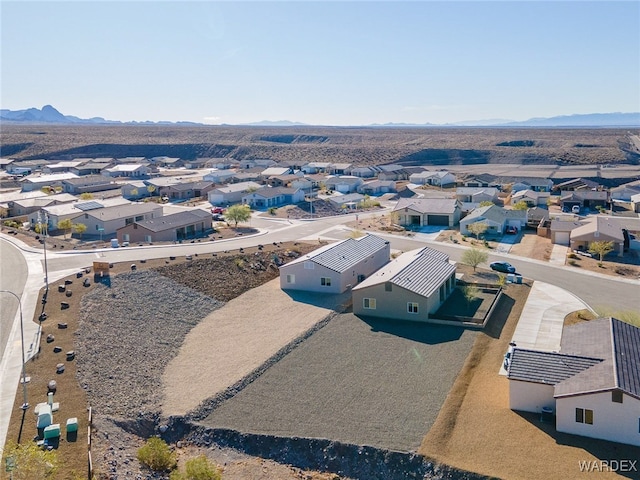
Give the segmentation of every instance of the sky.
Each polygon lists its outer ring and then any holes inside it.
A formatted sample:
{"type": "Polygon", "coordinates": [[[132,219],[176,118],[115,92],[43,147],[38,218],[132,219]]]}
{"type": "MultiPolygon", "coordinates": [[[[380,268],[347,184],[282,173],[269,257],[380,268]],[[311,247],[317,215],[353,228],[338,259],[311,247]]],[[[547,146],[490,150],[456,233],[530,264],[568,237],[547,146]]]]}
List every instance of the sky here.
{"type": "Polygon", "coordinates": [[[231,124],[286,120],[316,125],[362,125],[392,123],[439,124],[488,119],[521,120],[559,115],[640,111],[640,1],[612,1],[330,1],[119,1],[0,1],[1,57],[0,108],[14,110],[52,105],[63,114],[123,121],[187,121],[212,124],[231,124]]]}

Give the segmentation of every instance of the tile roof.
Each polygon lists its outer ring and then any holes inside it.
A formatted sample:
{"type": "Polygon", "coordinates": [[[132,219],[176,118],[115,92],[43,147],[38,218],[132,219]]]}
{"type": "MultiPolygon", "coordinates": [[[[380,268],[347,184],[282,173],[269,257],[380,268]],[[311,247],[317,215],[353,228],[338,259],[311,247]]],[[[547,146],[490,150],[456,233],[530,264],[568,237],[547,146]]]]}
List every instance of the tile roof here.
{"type": "Polygon", "coordinates": [[[558,353],[515,348],[513,351],[509,367],[508,376],[509,380],[516,380],[553,385],[557,384],[572,377],[577,374],[603,361],[602,359],[578,356],[558,353]]]}
{"type": "Polygon", "coordinates": [[[357,239],[349,238],[313,251],[306,255],[300,257],[287,265],[310,260],[316,263],[339,273],[345,272],[374,253],[388,246],[389,242],[374,235],[368,234],[357,239]]]}

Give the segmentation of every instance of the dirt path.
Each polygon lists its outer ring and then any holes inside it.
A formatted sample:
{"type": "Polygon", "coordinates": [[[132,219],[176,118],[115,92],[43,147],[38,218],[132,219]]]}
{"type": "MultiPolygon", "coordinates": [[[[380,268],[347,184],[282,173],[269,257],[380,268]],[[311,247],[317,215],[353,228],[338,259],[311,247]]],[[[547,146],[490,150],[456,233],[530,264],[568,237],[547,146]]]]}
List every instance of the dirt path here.
{"type": "Polygon", "coordinates": [[[331,309],[336,300],[336,296],[307,295],[306,302],[300,301],[300,295],[296,294],[296,300],[280,289],[279,277],[232,300],[199,323],[187,336],[177,356],[167,365],[162,378],[164,394],[162,409],[164,415],[183,415],[195,408],[202,402],[231,386],[258,367],[283,347],[331,313],[331,309]]]}

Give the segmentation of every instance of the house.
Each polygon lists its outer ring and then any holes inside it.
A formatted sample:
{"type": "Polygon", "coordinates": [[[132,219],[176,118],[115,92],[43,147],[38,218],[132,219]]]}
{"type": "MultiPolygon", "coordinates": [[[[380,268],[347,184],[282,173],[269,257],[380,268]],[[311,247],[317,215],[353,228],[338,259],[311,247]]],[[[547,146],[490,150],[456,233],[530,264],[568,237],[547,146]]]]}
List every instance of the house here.
{"type": "Polygon", "coordinates": [[[342,209],[353,209],[357,208],[360,203],[364,200],[364,195],[357,193],[349,193],[351,194],[336,195],[332,196],[327,199],[330,204],[337,208],[342,209]]]}
{"type": "Polygon", "coordinates": [[[73,169],[81,165],[86,162],[80,161],[62,161],[55,163],[51,163],[45,166],[43,166],[42,171],[45,174],[51,174],[69,172],[73,169]]]}
{"type": "Polygon", "coordinates": [[[7,208],[9,217],[25,216],[38,211],[45,207],[57,205],[65,203],[70,203],[78,200],[75,196],[65,193],[48,195],[37,197],[13,200],[8,202],[7,208]]]}
{"type": "Polygon", "coordinates": [[[263,170],[268,167],[277,165],[277,162],[271,159],[245,159],[239,162],[239,168],[244,169],[248,169],[256,167],[260,167],[263,170]]]}
{"type": "Polygon", "coordinates": [[[183,160],[183,164],[184,168],[189,169],[200,169],[209,167],[210,165],[209,159],[205,158],[198,158],[200,159],[183,160]]]}
{"type": "Polygon", "coordinates": [[[74,178],[78,178],[78,176],[69,172],[45,175],[35,175],[26,177],[21,180],[21,190],[24,192],[38,190],[46,186],[49,187],[62,187],[62,181],[74,178]]]}
{"type": "Polygon", "coordinates": [[[586,221],[572,220],[565,219],[565,220],[552,219],[549,228],[549,233],[552,243],[556,244],[569,246],[570,242],[570,236],[572,231],[586,224],[586,221]]]}
{"type": "Polygon", "coordinates": [[[112,166],[113,162],[111,161],[99,162],[91,160],[86,163],[83,163],[77,166],[70,169],[69,171],[79,176],[94,175],[100,175],[102,171],[112,166]]]}
{"type": "MultiPolygon", "coordinates": [[[[53,231],[58,230],[58,223],[63,220],[75,220],[85,213],[91,211],[119,205],[127,205],[132,203],[120,197],[119,197],[112,198],[98,201],[94,200],[80,202],[60,203],[62,204],[48,206],[41,209],[28,215],[28,220],[31,225],[36,225],[40,221],[38,217],[42,220],[46,218],[49,231],[53,231]]],[[[85,223],[82,221],[73,223],[85,223]]],[[[86,232],[90,234],[94,232],[86,232]]]]}
{"type": "Polygon", "coordinates": [[[363,178],[351,176],[330,176],[332,177],[327,177],[324,183],[328,190],[333,190],[337,191],[341,193],[353,193],[357,191],[358,187],[364,183],[362,179],[363,178]]]}
{"type": "Polygon", "coordinates": [[[601,241],[612,242],[614,248],[613,252],[618,254],[618,256],[622,256],[624,252],[625,236],[622,227],[615,217],[597,215],[593,217],[589,221],[570,232],[570,246],[572,250],[589,251],[592,242],[601,241]]]}
{"type": "Polygon", "coordinates": [[[87,193],[111,190],[120,188],[120,185],[116,183],[108,177],[100,175],[88,175],[74,178],[62,180],[62,187],[64,192],[76,195],[87,193]]]}
{"type": "Polygon", "coordinates": [[[16,160],[9,158],[0,158],[0,170],[2,170],[7,171],[10,167],[11,163],[12,163],[16,160]]]}
{"type": "Polygon", "coordinates": [[[392,214],[397,216],[397,224],[410,227],[420,227],[430,225],[436,225],[452,227],[459,223],[461,211],[461,206],[457,199],[439,198],[401,198],[392,211],[392,214]]]}
{"type": "Polygon", "coordinates": [[[147,243],[162,242],[173,242],[205,236],[212,231],[212,218],[211,213],[200,209],[194,209],[163,216],[137,221],[117,229],[117,237],[120,242],[129,242],[136,243],[143,242],[147,243]]]}
{"type": "Polygon", "coordinates": [[[214,183],[209,181],[196,181],[194,182],[187,182],[164,186],[159,189],[159,195],[168,197],[171,200],[188,200],[193,198],[204,197],[215,187],[214,183]]]}
{"type": "Polygon", "coordinates": [[[284,205],[299,203],[303,201],[305,197],[304,191],[297,189],[281,187],[267,187],[244,195],[241,200],[243,204],[247,204],[254,208],[263,208],[278,207],[284,205]]]}
{"type": "Polygon", "coordinates": [[[541,413],[543,408],[555,414],[556,431],[615,442],[640,446],[640,328],[613,318],[600,318],[593,320],[563,327],[560,352],[552,352],[514,348],[508,368],[509,390],[509,407],[513,410],[541,413]]]}
{"type": "Polygon", "coordinates": [[[549,213],[548,209],[544,208],[536,207],[530,207],[527,211],[527,225],[532,228],[536,228],[541,222],[549,220],[549,213]]]}
{"type": "Polygon", "coordinates": [[[344,292],[362,281],[389,261],[390,255],[390,245],[388,241],[374,235],[368,234],[359,238],[350,238],[324,246],[298,258],[280,267],[280,284],[282,289],[289,290],[298,290],[336,294],[344,292]]]}
{"type": "MultiPolygon", "coordinates": [[[[377,178],[384,181],[398,181],[409,180],[411,173],[408,169],[402,168],[384,169],[379,172],[377,178]]],[[[383,166],[379,166],[382,168],[383,166]]]]}
{"type": "Polygon", "coordinates": [[[456,177],[452,174],[446,171],[435,171],[425,170],[421,172],[414,173],[409,176],[409,182],[420,185],[427,185],[440,186],[442,187],[455,185],[457,181],[456,177]]]}
{"type": "Polygon", "coordinates": [[[131,200],[138,200],[142,198],[150,197],[157,193],[157,188],[151,185],[147,185],[143,180],[135,181],[135,180],[121,185],[121,193],[122,197],[131,200]]]}
{"type": "Polygon", "coordinates": [[[502,184],[499,180],[495,175],[487,174],[480,174],[467,177],[462,184],[466,187],[494,187],[501,190],[502,184]]]}
{"type": "Polygon", "coordinates": [[[304,190],[308,192],[309,191],[313,188],[313,182],[309,179],[305,177],[300,177],[298,176],[297,178],[290,181],[290,187],[293,188],[298,188],[304,190]]]}
{"type": "Polygon", "coordinates": [[[365,195],[379,195],[396,192],[396,181],[389,181],[373,180],[364,183],[360,185],[357,189],[358,193],[365,195]]]}
{"type": "Polygon", "coordinates": [[[550,198],[550,192],[539,192],[527,189],[525,190],[521,190],[512,194],[511,197],[511,204],[514,205],[519,202],[524,201],[528,207],[547,207],[547,202],[550,198]]]}
{"type": "Polygon", "coordinates": [[[350,171],[350,175],[363,178],[372,178],[377,177],[378,173],[382,170],[375,166],[360,166],[358,167],[352,167],[350,171]]]}
{"type": "Polygon", "coordinates": [[[519,210],[507,209],[495,205],[478,208],[474,210],[460,221],[460,232],[464,235],[472,235],[468,228],[472,223],[481,222],[487,224],[488,227],[485,233],[489,235],[493,234],[502,235],[508,226],[513,227],[519,230],[523,229],[527,223],[527,210],[519,210]]]}
{"type": "Polygon", "coordinates": [[[160,156],[156,157],[152,157],[149,161],[153,164],[159,167],[170,168],[178,168],[184,166],[184,160],[176,157],[160,156]]]}
{"type": "Polygon", "coordinates": [[[146,165],[138,163],[122,163],[109,168],[104,169],[101,174],[110,177],[148,178],[151,172],[151,168],[146,165]]]}
{"type": "Polygon", "coordinates": [[[449,255],[427,247],[403,253],[352,289],[353,311],[356,315],[379,317],[387,319],[427,322],[430,314],[434,314],[455,288],[455,263],[449,262],[449,255]]]}
{"type": "Polygon", "coordinates": [[[255,182],[240,182],[242,183],[229,184],[215,188],[208,192],[208,201],[213,205],[219,205],[224,206],[241,202],[243,197],[248,193],[262,189],[267,187],[255,182]]]}
{"type": "Polygon", "coordinates": [[[203,176],[203,181],[213,182],[214,183],[219,184],[228,182],[233,176],[237,174],[237,172],[233,170],[226,169],[224,170],[215,170],[211,171],[203,176]]]}
{"type": "Polygon", "coordinates": [[[610,198],[613,200],[617,200],[625,202],[630,202],[632,197],[635,195],[640,194],[640,180],[627,183],[614,188],[610,189],[610,198]]]}
{"type": "Polygon", "coordinates": [[[285,187],[289,186],[291,182],[295,181],[303,177],[301,175],[291,174],[286,174],[284,175],[278,175],[269,177],[266,182],[269,186],[274,187],[285,187]]]}
{"type": "Polygon", "coordinates": [[[321,173],[326,174],[331,166],[331,162],[310,162],[302,166],[301,170],[306,174],[314,174],[321,173]]]}
{"type": "Polygon", "coordinates": [[[331,175],[350,175],[350,172],[352,165],[351,163],[331,163],[326,172],[331,175]]]}
{"type": "Polygon", "coordinates": [[[260,179],[260,173],[263,169],[247,169],[247,170],[234,173],[233,175],[224,179],[220,183],[238,183],[251,181],[258,182],[260,179]]]}
{"type": "Polygon", "coordinates": [[[482,202],[488,201],[494,203],[498,201],[498,189],[494,187],[458,187],[456,190],[456,198],[459,202],[471,204],[472,208],[475,208],[482,202]]]}
{"type": "Polygon", "coordinates": [[[574,179],[568,180],[554,185],[552,190],[555,192],[568,191],[585,190],[583,189],[592,190],[597,190],[602,188],[602,185],[594,181],[586,179],[580,178],[576,178],[574,179]]]}
{"type": "Polygon", "coordinates": [[[527,189],[538,192],[551,192],[553,185],[553,181],[547,178],[533,177],[521,177],[514,179],[511,189],[512,194],[521,190],[527,190],[527,189]]]}
{"type": "Polygon", "coordinates": [[[574,206],[587,209],[595,209],[598,207],[606,207],[609,202],[609,192],[602,190],[577,190],[573,191],[563,191],[560,195],[560,204],[563,211],[571,211],[574,206]]]}
{"type": "Polygon", "coordinates": [[[260,178],[265,181],[272,177],[277,176],[282,176],[291,174],[292,170],[288,167],[269,167],[265,169],[260,173],[260,178]]]}
{"type": "Polygon", "coordinates": [[[118,229],[127,225],[146,220],[162,217],[163,213],[163,206],[152,202],[147,203],[132,203],[88,210],[81,215],[75,218],[75,223],[84,223],[87,227],[86,234],[91,235],[100,235],[111,236],[115,234],[118,229]]]}
{"type": "Polygon", "coordinates": [[[640,193],[636,194],[631,197],[630,202],[632,206],[635,213],[640,213],[640,193]]]}

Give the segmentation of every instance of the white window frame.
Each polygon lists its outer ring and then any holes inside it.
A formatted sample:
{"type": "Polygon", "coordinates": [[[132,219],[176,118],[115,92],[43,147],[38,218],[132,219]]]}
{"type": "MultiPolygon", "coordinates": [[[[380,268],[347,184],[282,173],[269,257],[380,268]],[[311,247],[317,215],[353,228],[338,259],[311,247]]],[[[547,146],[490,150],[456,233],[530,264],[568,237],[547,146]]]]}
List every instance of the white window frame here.
{"type": "Polygon", "coordinates": [[[295,284],[295,274],[287,274],[286,277],[286,283],[289,284],[295,284]]]}
{"type": "Polygon", "coordinates": [[[407,305],[407,312],[411,314],[418,314],[419,312],[419,304],[416,302],[408,302],[407,305]]]}
{"type": "Polygon", "coordinates": [[[376,299],[374,298],[363,298],[363,309],[368,309],[375,310],[376,308],[376,299]]]}
{"type": "Polygon", "coordinates": [[[307,270],[313,270],[315,265],[314,262],[310,261],[305,261],[304,264],[304,269],[307,270]]]}
{"type": "Polygon", "coordinates": [[[152,238],[151,235],[145,235],[145,242],[150,243],[152,242],[152,238]]]}
{"type": "Polygon", "coordinates": [[[321,276],[320,281],[321,286],[326,287],[330,287],[332,282],[332,281],[331,277],[322,277],[321,276]]]}

